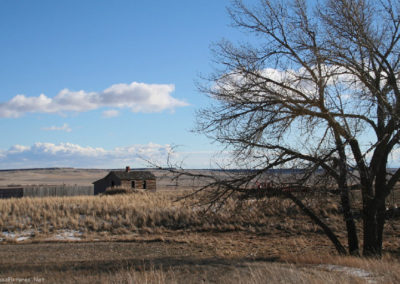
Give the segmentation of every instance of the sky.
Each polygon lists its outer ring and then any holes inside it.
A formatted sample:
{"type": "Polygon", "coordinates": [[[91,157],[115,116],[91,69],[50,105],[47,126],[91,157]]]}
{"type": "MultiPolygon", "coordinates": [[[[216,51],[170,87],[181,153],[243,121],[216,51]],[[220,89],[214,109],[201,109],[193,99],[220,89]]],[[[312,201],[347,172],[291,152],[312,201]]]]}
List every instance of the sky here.
{"type": "Polygon", "coordinates": [[[187,1],[183,0],[115,1],[91,0],[48,0],[0,0],[0,133],[0,169],[50,167],[103,168],[123,168],[128,165],[134,168],[151,166],[150,161],[163,166],[172,151],[174,158],[188,168],[209,168],[216,153],[223,156],[220,146],[214,144],[203,135],[194,133],[196,111],[210,104],[209,99],[197,90],[195,82],[199,80],[201,74],[211,74],[213,66],[210,46],[222,39],[240,40],[243,34],[233,28],[226,7],[229,1],[217,0],[187,1]]]}

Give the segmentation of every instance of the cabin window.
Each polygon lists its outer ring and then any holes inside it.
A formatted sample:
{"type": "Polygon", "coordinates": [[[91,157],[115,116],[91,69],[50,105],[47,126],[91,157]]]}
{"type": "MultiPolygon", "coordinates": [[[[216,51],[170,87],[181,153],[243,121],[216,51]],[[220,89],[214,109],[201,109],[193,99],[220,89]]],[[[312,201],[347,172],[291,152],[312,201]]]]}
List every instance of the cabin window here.
{"type": "Polygon", "coordinates": [[[147,183],[145,179],[143,182],[143,189],[146,189],[147,187],[147,183]]]}
{"type": "Polygon", "coordinates": [[[136,184],[135,185],[135,181],[131,181],[131,188],[135,188],[136,184]]]}

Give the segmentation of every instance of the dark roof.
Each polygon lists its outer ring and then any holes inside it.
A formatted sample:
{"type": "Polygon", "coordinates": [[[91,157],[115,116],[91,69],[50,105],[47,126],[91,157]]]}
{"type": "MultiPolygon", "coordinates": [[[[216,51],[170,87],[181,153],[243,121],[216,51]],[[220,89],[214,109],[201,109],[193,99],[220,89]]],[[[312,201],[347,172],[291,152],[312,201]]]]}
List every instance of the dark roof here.
{"type": "Polygon", "coordinates": [[[122,171],[111,171],[110,174],[113,174],[121,180],[150,180],[155,179],[155,175],[153,174],[149,171],[128,171],[130,172],[122,171]]]}
{"type": "Polygon", "coordinates": [[[93,182],[93,184],[97,183],[108,177],[108,176],[112,174],[116,176],[118,179],[123,180],[155,180],[156,178],[154,174],[153,174],[149,171],[140,171],[134,170],[129,172],[123,171],[112,171],[107,175],[103,178],[93,182]]]}

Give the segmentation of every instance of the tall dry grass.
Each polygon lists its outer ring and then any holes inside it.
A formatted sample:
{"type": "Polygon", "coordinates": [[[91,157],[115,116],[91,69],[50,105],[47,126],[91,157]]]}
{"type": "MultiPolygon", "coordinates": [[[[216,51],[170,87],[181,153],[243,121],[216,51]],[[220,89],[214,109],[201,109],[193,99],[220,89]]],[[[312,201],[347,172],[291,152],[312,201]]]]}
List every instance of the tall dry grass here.
{"type": "MultiPolygon", "coordinates": [[[[264,202],[248,201],[238,204],[233,200],[228,200],[223,208],[219,210],[211,209],[207,211],[205,207],[191,205],[197,200],[184,200],[177,201],[177,192],[158,192],[156,193],[144,193],[104,196],[64,197],[29,198],[0,200],[0,231],[6,231],[13,232],[31,230],[37,233],[45,234],[59,230],[74,230],[82,232],[109,232],[113,234],[124,234],[128,232],[162,232],[166,230],[211,231],[229,231],[242,230],[256,232],[264,232],[273,229],[292,231],[302,230],[315,232],[320,230],[307,219],[303,221],[299,219],[302,215],[290,201],[272,198],[264,202]]],[[[332,220],[340,220],[337,206],[333,201],[329,207],[325,205],[318,209],[322,215],[328,217],[332,220]]]]}
{"type": "MultiPolygon", "coordinates": [[[[269,283],[285,283],[332,284],[341,283],[345,284],[370,283],[398,283],[399,271],[399,264],[382,267],[381,261],[375,260],[370,260],[372,270],[365,271],[359,269],[338,271],[326,269],[324,267],[315,265],[275,263],[249,263],[241,266],[221,267],[199,267],[194,271],[188,267],[176,267],[162,268],[151,267],[147,269],[140,270],[133,268],[128,268],[118,271],[110,273],[99,272],[98,274],[90,275],[83,275],[75,274],[64,278],[66,283],[168,283],[172,284],[183,283],[214,283],[229,284],[233,283],[242,284],[252,283],[256,284],[269,283]],[[361,271],[365,273],[358,273],[361,271]]],[[[54,280],[56,283],[61,278],[55,275],[46,279],[49,281],[54,280]]]]}

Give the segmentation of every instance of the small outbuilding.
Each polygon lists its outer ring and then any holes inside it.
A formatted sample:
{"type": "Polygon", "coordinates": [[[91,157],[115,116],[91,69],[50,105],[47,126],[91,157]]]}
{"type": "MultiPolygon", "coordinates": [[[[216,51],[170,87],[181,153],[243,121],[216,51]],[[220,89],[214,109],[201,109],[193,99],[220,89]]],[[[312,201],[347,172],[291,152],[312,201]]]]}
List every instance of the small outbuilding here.
{"type": "Polygon", "coordinates": [[[21,187],[3,187],[5,188],[0,188],[0,198],[19,198],[23,197],[23,188],[21,187]]]}
{"type": "Polygon", "coordinates": [[[111,171],[108,175],[101,179],[93,182],[94,186],[94,195],[97,195],[106,191],[107,188],[118,187],[136,189],[141,189],[147,191],[156,191],[156,179],[155,175],[148,171],[131,170],[130,167],[126,167],[125,171],[111,171]]]}

